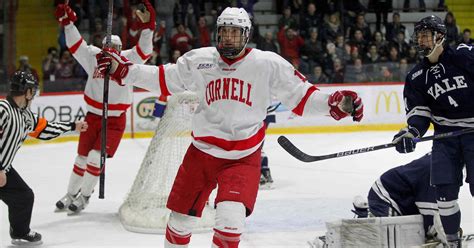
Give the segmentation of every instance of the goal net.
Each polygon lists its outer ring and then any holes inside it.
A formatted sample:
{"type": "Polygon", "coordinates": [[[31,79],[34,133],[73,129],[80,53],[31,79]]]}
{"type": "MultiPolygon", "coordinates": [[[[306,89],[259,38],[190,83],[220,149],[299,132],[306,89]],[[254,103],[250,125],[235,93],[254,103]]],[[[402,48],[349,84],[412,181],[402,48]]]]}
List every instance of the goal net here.
{"type": "MultiPolygon", "coordinates": [[[[177,94],[170,97],[164,114],[157,127],[137,175],[129,193],[119,210],[119,214],[121,222],[126,229],[133,232],[148,233],[163,233],[165,232],[170,210],[166,209],[166,204],[173,182],[186,151],[191,142],[191,122],[193,114],[199,103],[198,97],[194,93],[184,92],[186,93],[177,94]]],[[[203,215],[198,221],[193,232],[199,232],[209,230],[214,226],[214,211],[209,205],[204,210],[203,215]]]]}

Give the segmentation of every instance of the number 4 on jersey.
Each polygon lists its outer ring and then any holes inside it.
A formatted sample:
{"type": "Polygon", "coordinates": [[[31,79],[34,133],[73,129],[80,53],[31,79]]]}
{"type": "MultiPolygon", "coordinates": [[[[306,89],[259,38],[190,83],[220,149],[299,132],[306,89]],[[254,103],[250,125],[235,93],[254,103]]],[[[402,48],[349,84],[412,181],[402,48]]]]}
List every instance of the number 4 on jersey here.
{"type": "Polygon", "coordinates": [[[458,107],[459,106],[455,100],[450,96],[448,96],[449,103],[455,107],[458,107]]]}

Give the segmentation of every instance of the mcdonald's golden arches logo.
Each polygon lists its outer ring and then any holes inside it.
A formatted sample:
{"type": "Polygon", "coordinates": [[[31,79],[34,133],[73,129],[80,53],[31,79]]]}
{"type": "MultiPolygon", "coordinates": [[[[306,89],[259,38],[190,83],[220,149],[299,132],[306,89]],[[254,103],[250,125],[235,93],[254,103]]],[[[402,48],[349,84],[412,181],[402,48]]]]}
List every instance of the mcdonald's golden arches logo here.
{"type": "Polygon", "coordinates": [[[397,113],[401,113],[401,109],[400,100],[397,92],[395,91],[391,91],[387,94],[385,91],[381,91],[378,95],[376,100],[375,113],[377,114],[379,113],[380,105],[380,101],[383,97],[384,100],[383,103],[385,103],[385,110],[388,114],[390,112],[392,100],[392,96],[395,100],[396,108],[397,109],[397,113]]]}

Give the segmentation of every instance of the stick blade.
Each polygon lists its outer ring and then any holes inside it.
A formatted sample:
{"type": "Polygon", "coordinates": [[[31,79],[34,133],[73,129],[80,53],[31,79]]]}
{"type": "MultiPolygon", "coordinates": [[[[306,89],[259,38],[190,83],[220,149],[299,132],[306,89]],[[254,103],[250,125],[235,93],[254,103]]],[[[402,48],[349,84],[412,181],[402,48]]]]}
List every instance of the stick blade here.
{"type": "Polygon", "coordinates": [[[279,136],[277,140],[281,147],[285,150],[291,155],[297,159],[303,162],[313,162],[318,160],[318,158],[310,155],[306,154],[297,148],[289,139],[284,136],[279,136]]]}

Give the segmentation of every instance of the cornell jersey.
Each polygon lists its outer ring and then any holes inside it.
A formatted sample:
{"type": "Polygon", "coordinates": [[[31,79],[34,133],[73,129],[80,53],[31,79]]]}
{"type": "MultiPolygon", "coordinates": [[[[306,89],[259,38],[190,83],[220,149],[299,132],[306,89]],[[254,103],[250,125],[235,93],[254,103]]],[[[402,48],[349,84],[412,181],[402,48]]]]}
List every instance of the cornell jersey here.
{"type": "MultiPolygon", "coordinates": [[[[102,52],[100,48],[87,44],[83,39],[74,24],[65,25],[66,43],[71,53],[87,73],[88,77],[84,92],[84,99],[87,105],[87,110],[97,115],[102,115],[102,101],[103,95],[104,75],[98,72],[97,67],[96,55],[102,52]]],[[[130,107],[132,99],[133,88],[132,84],[124,86],[115,82],[111,82],[109,85],[108,116],[119,116],[123,113],[130,107]]],[[[152,49],[152,31],[148,29],[144,29],[141,33],[139,41],[136,46],[131,49],[122,51],[121,55],[125,57],[133,63],[143,64],[151,55],[152,49]]],[[[111,81],[115,81],[115,79],[111,77],[111,81]]]]}
{"type": "Polygon", "coordinates": [[[417,128],[421,131],[428,129],[427,122],[421,120],[427,118],[435,125],[435,132],[445,132],[474,126],[474,97],[474,49],[472,45],[460,44],[456,48],[446,47],[437,64],[430,64],[426,58],[411,70],[407,77],[404,91],[404,95],[407,114],[408,124],[417,128]],[[411,117],[421,117],[421,119],[411,117]],[[420,121],[425,124],[419,124],[420,121]]]}
{"type": "Polygon", "coordinates": [[[244,55],[238,59],[232,60],[220,56],[215,46],[191,50],[179,58],[176,64],[168,64],[158,67],[142,65],[132,65],[126,78],[127,82],[133,82],[136,86],[168,95],[188,90],[196,93],[200,99],[200,103],[194,114],[192,126],[193,145],[200,150],[219,158],[230,159],[238,159],[246,156],[257,150],[263,142],[265,133],[264,120],[267,114],[267,109],[271,104],[273,95],[296,114],[300,115],[329,114],[328,99],[329,95],[318,92],[316,87],[311,84],[288,62],[275,53],[247,48],[244,55]]]}

